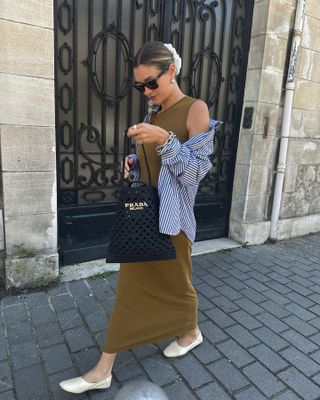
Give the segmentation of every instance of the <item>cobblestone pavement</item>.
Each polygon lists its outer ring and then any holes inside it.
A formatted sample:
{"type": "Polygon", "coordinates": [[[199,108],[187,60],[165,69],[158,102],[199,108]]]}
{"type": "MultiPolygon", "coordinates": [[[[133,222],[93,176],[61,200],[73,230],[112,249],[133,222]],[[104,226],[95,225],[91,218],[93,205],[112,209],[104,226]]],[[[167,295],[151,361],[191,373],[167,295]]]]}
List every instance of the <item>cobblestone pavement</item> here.
{"type": "Polygon", "coordinates": [[[121,386],[131,379],[145,378],[163,387],[171,400],[187,400],[196,399],[207,400],[320,399],[320,235],[311,235],[274,244],[269,244],[193,257],[194,283],[199,295],[199,324],[205,339],[203,344],[184,357],[168,360],[160,352],[170,341],[163,342],[119,353],[114,366],[112,387],[106,391],[92,391],[82,395],[71,395],[61,390],[57,384],[61,380],[77,376],[91,368],[99,357],[99,349],[104,340],[108,317],[112,308],[117,272],[107,277],[62,283],[46,291],[5,297],[1,301],[0,346],[0,400],[94,399],[105,400],[113,399],[121,386]]]}

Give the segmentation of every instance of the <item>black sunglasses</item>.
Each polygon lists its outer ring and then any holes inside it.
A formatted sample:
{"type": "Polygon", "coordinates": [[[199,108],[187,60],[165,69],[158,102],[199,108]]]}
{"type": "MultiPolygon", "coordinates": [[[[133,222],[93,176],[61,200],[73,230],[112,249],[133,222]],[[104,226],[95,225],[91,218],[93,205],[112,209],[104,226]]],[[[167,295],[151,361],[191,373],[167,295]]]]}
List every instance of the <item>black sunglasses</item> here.
{"type": "Polygon", "coordinates": [[[144,92],[146,87],[153,90],[158,88],[159,86],[157,82],[157,80],[167,71],[162,71],[160,75],[156,78],[149,81],[145,83],[135,82],[133,84],[134,88],[135,88],[141,92],[144,92]]]}

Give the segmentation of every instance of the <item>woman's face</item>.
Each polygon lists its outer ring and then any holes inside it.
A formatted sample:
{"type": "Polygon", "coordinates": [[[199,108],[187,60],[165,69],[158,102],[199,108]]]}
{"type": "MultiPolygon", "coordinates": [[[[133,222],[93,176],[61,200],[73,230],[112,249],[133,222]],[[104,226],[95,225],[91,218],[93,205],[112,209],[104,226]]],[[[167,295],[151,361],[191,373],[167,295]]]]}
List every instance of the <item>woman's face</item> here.
{"type": "Polygon", "coordinates": [[[173,66],[173,75],[174,73],[174,65],[170,65],[169,70],[163,72],[156,67],[157,66],[145,65],[142,64],[135,68],[134,69],[134,77],[136,83],[146,83],[156,79],[159,88],[151,89],[145,86],[143,94],[149,98],[155,104],[159,104],[165,100],[169,95],[172,89],[171,79],[172,71],[172,66],[173,66]]]}

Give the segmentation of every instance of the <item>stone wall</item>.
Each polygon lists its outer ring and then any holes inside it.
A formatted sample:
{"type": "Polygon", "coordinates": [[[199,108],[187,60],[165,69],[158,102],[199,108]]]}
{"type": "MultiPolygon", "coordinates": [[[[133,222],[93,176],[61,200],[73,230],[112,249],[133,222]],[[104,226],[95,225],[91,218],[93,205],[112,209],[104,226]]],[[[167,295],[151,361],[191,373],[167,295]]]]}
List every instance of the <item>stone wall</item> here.
{"type": "MultiPolygon", "coordinates": [[[[244,102],[244,107],[255,107],[252,129],[241,128],[240,133],[230,221],[230,237],[245,243],[262,243],[268,239],[270,230],[270,220],[274,182],[281,127],[285,74],[287,68],[290,34],[294,23],[296,0],[256,0],[255,5],[244,102]]],[[[293,114],[284,191],[279,226],[279,240],[320,230],[314,226],[315,214],[319,212],[318,192],[319,184],[319,153],[316,142],[319,137],[319,116],[316,112],[320,105],[318,93],[320,88],[315,63],[318,54],[309,43],[319,32],[319,20],[311,16],[317,15],[320,4],[319,0],[307,0],[302,47],[300,52],[293,114]],[[301,216],[305,217],[302,224],[301,216]],[[303,195],[304,201],[300,201],[303,195]]],[[[320,47],[319,43],[314,43],[313,47],[320,47]]]]}
{"type": "Polygon", "coordinates": [[[7,287],[16,286],[24,286],[30,283],[49,281],[58,277],[56,183],[54,97],[54,51],[53,6],[52,0],[37,1],[11,0],[2,0],[0,8],[0,28],[2,33],[0,41],[0,93],[0,131],[5,233],[5,263],[7,287]]]}

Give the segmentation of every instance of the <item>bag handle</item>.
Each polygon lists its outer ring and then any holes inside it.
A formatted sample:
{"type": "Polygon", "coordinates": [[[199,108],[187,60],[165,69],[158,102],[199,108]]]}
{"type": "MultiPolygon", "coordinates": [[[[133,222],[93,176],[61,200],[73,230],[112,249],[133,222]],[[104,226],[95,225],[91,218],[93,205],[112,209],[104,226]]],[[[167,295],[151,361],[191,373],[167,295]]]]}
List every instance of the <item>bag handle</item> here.
{"type": "MultiPolygon", "coordinates": [[[[128,133],[128,129],[126,129],[124,133],[124,146],[123,151],[122,170],[123,168],[122,175],[122,179],[123,181],[127,180],[124,178],[125,168],[124,170],[125,160],[128,153],[129,155],[129,147],[130,143],[129,142],[129,138],[127,134],[128,133]]],[[[149,186],[153,186],[151,184],[151,175],[149,166],[146,154],[145,148],[143,144],[141,144],[145,160],[148,173],[149,186]]]]}

